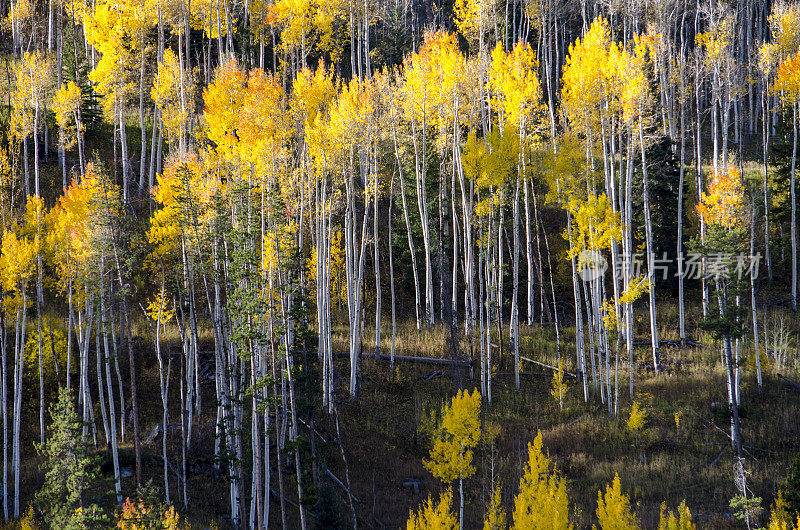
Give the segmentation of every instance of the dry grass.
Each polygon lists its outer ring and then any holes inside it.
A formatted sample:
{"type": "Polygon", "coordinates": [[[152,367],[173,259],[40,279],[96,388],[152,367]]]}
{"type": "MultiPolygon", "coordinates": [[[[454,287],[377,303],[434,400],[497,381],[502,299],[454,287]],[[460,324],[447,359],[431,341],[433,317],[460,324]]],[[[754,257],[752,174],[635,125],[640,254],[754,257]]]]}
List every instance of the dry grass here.
{"type": "MultiPolygon", "coordinates": [[[[568,479],[576,528],[591,528],[598,490],[618,472],[642,522],[649,528],[657,524],[659,505],[664,501],[673,508],[685,498],[701,528],[730,528],[728,501],[736,493],[732,478],[733,453],[726,435],[727,418],[710,404],[726,400],[725,380],[718,349],[712,344],[704,348],[667,349],[662,353],[666,373],[652,375],[649,347],[637,347],[634,375],[636,398],[648,412],[647,428],[636,437],[625,429],[631,401],[628,391],[628,366],[623,354],[620,366],[619,417],[609,417],[592,391],[591,404],[584,404],[582,387],[570,378],[563,412],[551,396],[549,371],[523,363],[522,389],[514,390],[511,356],[496,360],[492,404],[483,418],[501,428],[493,446],[480,447],[475,456],[476,476],[466,481],[466,528],[479,527],[491,482],[503,484],[503,502],[510,511],[526,455],[526,446],[541,429],[545,446],[568,479]]],[[[361,526],[401,527],[409,514],[429,493],[437,494],[444,487],[423,468],[430,442],[420,432],[421,422],[455,393],[455,379],[469,388],[479,385],[479,380],[443,367],[441,375],[424,381],[423,377],[442,367],[402,363],[391,373],[386,362],[364,357],[361,397],[352,402],[347,394],[347,359],[337,358],[336,393],[343,442],[361,526]],[[419,495],[401,485],[407,477],[421,477],[426,483],[419,495]]],[[[774,375],[775,367],[766,363],[763,393],[758,392],[750,365],[742,368],[743,433],[751,486],[767,508],[785,479],[787,464],[798,450],[800,393],[790,390],[774,375]]],[[[146,433],[161,417],[156,361],[145,322],[137,316],[133,333],[145,337],[136,344],[142,432],[146,433]]],[[[229,509],[229,487],[225,479],[217,482],[201,472],[189,473],[190,511],[183,515],[197,527],[221,520],[229,509]]],[[[413,321],[398,326],[396,352],[401,355],[450,356],[440,327],[418,333],[413,321]]],[[[208,465],[214,442],[214,384],[206,383],[203,388],[204,411],[189,459],[190,467],[208,465]]],[[[315,413],[317,463],[326,465],[344,481],[346,476],[333,422],[322,412],[315,413]]],[[[522,327],[522,354],[552,365],[557,358],[554,328],[522,327]]],[[[24,424],[25,497],[30,500],[42,481],[32,443],[38,440],[38,420],[24,424]]],[[[178,364],[173,364],[169,450],[173,465],[177,460],[178,418],[178,364]]],[[[160,436],[155,444],[144,445],[144,474],[161,485],[160,436]]],[[[797,361],[798,322],[793,316],[776,309],[767,313],[768,323],[783,318],[794,348],[789,354],[797,361]]],[[[569,370],[575,370],[574,328],[562,328],[560,350],[569,370]]],[[[663,338],[672,338],[678,328],[675,307],[664,303],[659,310],[663,338]]],[[[346,350],[348,328],[340,323],[334,326],[336,349],[346,350]]],[[[384,318],[381,349],[388,354],[391,338],[390,319],[384,318]]],[[[38,407],[34,397],[25,404],[25,418],[38,418],[38,407]]],[[[122,449],[125,461],[132,465],[131,429],[122,449]]],[[[365,328],[363,350],[373,351],[374,330],[365,328]]],[[[165,335],[166,347],[181,347],[175,329],[165,335]]],[[[637,327],[637,338],[647,339],[647,318],[637,327]]],[[[203,331],[200,348],[211,349],[212,335],[203,331]]],[[[278,522],[280,506],[272,499],[272,523],[278,522]]],[[[347,513],[346,495],[337,487],[342,513],[347,513]]],[[[132,495],[136,487],[129,478],[124,484],[125,495],[132,495]]],[[[469,355],[469,341],[461,337],[461,355],[469,355]]],[[[696,323],[700,311],[693,305],[688,320],[696,323]]],[[[295,488],[287,477],[289,497],[296,500],[295,488]]],[[[110,489],[108,469],[99,488],[110,489]]],[[[690,337],[709,341],[692,326],[690,337]]],[[[177,499],[177,481],[172,477],[172,499],[177,499]]],[[[128,369],[125,355],[120,359],[125,375],[128,369]]],[[[290,507],[289,520],[296,520],[297,512],[290,507]]]]}

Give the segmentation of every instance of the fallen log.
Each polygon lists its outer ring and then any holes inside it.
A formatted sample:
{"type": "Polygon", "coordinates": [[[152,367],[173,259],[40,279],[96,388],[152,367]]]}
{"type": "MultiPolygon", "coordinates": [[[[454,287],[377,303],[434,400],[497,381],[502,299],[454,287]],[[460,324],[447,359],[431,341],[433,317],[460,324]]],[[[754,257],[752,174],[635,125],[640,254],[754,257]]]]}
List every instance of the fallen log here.
{"type": "Polygon", "coordinates": [[[333,474],[330,470],[326,468],[325,470],[327,475],[334,480],[335,483],[339,486],[354,500],[361,505],[361,501],[353,494],[351,492],[341,480],[333,474]]]}
{"type": "MultiPolygon", "coordinates": [[[[558,371],[558,367],[553,366],[545,363],[528,358],[520,355],[520,359],[529,362],[536,364],[555,371],[558,371]]],[[[564,370],[564,374],[572,377],[577,379],[577,375],[568,371],[564,370]]]]}
{"type": "Polygon", "coordinates": [[[792,387],[796,390],[800,391],[800,384],[786,377],[779,373],[776,375],[785,381],[792,387]]]}
{"type": "MultiPolygon", "coordinates": [[[[471,367],[471,361],[423,357],[399,355],[394,355],[394,359],[397,361],[416,362],[421,363],[435,364],[456,366],[471,367]]],[[[362,352],[361,357],[370,357],[382,360],[390,360],[391,356],[387,354],[363,353],[362,352]]],[[[336,352],[336,356],[349,356],[349,352],[336,352]]]]}

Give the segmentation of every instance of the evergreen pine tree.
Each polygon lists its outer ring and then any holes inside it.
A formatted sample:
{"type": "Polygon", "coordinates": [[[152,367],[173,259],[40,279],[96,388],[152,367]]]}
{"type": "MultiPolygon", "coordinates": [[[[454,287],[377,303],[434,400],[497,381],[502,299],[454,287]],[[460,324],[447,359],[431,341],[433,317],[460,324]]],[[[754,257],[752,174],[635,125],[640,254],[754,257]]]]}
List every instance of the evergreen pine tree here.
{"type": "Polygon", "coordinates": [[[89,455],[87,445],[82,436],[82,424],[68,392],[63,387],[59,393],[58,401],[50,407],[51,423],[47,440],[37,448],[43,460],[42,468],[45,472],[44,485],[37,495],[38,504],[44,512],[43,517],[49,527],[55,529],[84,528],[88,522],[98,520],[100,516],[99,508],[86,502],[85,493],[98,475],[96,459],[89,455]]]}
{"type": "Polygon", "coordinates": [[[317,502],[313,510],[315,521],[314,530],[335,530],[344,528],[335,493],[329,480],[323,480],[318,491],[317,502]]]}

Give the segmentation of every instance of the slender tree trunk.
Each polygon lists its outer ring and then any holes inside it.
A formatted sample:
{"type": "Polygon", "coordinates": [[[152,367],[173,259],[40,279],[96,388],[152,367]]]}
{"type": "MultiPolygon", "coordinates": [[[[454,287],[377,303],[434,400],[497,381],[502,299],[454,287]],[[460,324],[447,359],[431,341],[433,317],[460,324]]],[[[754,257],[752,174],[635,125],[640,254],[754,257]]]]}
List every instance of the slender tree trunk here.
{"type": "Polygon", "coordinates": [[[648,270],[648,280],[650,285],[649,294],[649,307],[652,351],[654,369],[657,375],[660,370],[659,346],[655,298],[655,272],[653,240],[653,234],[650,210],[649,187],[649,183],[642,122],[640,118],[639,123],[639,133],[643,180],[643,207],[645,218],[646,243],[648,270]]]}

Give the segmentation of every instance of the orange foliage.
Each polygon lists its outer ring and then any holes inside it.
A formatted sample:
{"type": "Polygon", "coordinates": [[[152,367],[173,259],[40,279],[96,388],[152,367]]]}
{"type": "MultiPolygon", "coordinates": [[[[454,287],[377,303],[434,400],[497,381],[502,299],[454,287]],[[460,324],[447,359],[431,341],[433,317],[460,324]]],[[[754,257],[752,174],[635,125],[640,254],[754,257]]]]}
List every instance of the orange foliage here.
{"type": "Polygon", "coordinates": [[[712,178],[708,192],[703,194],[697,208],[698,213],[706,223],[730,227],[740,227],[745,221],[744,189],[739,169],[732,165],[726,170],[720,170],[712,178]]]}

